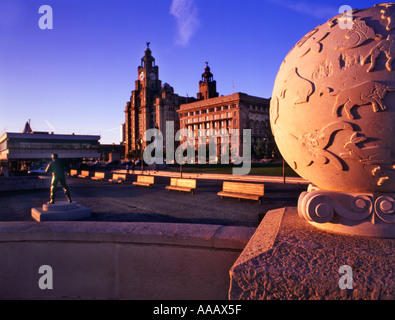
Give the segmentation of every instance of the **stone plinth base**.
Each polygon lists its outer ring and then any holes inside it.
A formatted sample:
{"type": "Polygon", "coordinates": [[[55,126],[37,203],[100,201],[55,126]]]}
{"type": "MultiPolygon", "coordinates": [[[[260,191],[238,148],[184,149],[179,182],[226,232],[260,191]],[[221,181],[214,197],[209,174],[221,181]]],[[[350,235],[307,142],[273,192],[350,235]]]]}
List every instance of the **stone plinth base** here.
{"type": "Polygon", "coordinates": [[[316,299],[365,299],[369,300],[386,299],[395,299],[395,279],[394,275],[395,255],[395,239],[374,238],[331,233],[315,228],[306,221],[298,216],[297,208],[283,208],[268,212],[238,259],[230,270],[230,282],[229,298],[233,300],[240,299],[246,299],[250,300],[263,299],[311,300],[316,299]],[[339,274],[339,268],[345,265],[350,266],[352,273],[352,289],[341,289],[338,282],[345,273],[339,274]]]}
{"type": "Polygon", "coordinates": [[[60,201],[53,204],[43,204],[42,208],[31,208],[31,214],[34,219],[38,221],[67,221],[78,220],[86,218],[89,218],[91,214],[90,209],[77,204],[76,202],[69,203],[65,201],[60,201]]]}
{"type": "Polygon", "coordinates": [[[368,193],[346,193],[324,190],[309,184],[307,192],[303,192],[300,196],[298,202],[298,213],[300,217],[305,219],[310,223],[316,227],[333,232],[365,236],[389,238],[395,238],[395,193],[378,194],[368,193]]]}

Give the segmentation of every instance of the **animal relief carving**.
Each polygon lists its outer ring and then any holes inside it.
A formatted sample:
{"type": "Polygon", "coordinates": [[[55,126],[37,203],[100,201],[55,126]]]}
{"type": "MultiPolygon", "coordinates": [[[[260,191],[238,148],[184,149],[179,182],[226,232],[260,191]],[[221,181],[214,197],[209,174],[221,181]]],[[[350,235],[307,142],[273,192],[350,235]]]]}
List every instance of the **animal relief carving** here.
{"type": "Polygon", "coordinates": [[[387,57],[386,65],[386,69],[389,71],[393,71],[392,68],[393,56],[395,53],[395,35],[388,35],[388,37],[384,40],[379,41],[377,45],[376,45],[371,49],[369,53],[361,62],[362,65],[366,64],[369,59],[370,59],[370,65],[368,69],[367,68],[367,72],[371,72],[374,68],[376,64],[376,61],[379,56],[382,52],[385,53],[386,59],[387,57]]]}
{"type": "Polygon", "coordinates": [[[308,102],[310,96],[315,92],[315,87],[313,83],[309,80],[299,75],[297,67],[292,69],[290,74],[284,82],[285,87],[280,94],[280,98],[285,99],[288,94],[286,93],[291,91],[290,97],[296,97],[295,104],[299,104],[308,102]],[[287,86],[287,82],[292,83],[291,87],[287,86]]]}
{"type": "Polygon", "coordinates": [[[326,60],[318,65],[317,66],[312,75],[312,79],[314,80],[318,80],[322,78],[327,78],[332,75],[333,71],[333,67],[331,62],[326,60]]]}
{"type": "Polygon", "coordinates": [[[387,147],[379,146],[375,145],[371,146],[360,145],[368,140],[365,136],[354,133],[351,137],[350,141],[345,144],[343,148],[346,152],[340,154],[341,158],[346,159],[358,161],[364,164],[369,165],[392,165],[391,156],[391,150],[387,147]]]}
{"type": "Polygon", "coordinates": [[[380,12],[382,14],[380,19],[387,20],[386,30],[390,31],[391,30],[395,29],[395,20],[394,22],[392,18],[395,14],[395,8],[394,4],[393,4],[387,3],[389,4],[384,4],[385,8],[381,9],[380,12]]]}
{"type": "Polygon", "coordinates": [[[343,148],[346,152],[340,154],[341,158],[348,160],[352,160],[357,161],[365,165],[375,166],[374,167],[371,172],[372,176],[377,178],[377,185],[381,186],[390,181],[391,176],[393,177],[395,173],[395,170],[393,170],[392,162],[391,151],[389,147],[374,145],[362,145],[369,139],[364,136],[356,133],[351,136],[350,141],[345,144],[343,148]]]}
{"type": "Polygon", "coordinates": [[[374,30],[366,24],[366,22],[360,18],[355,18],[353,22],[353,28],[346,33],[345,36],[346,40],[341,46],[336,49],[339,50],[345,50],[355,48],[363,45],[366,41],[371,40],[380,40],[384,37],[380,34],[376,34],[374,30]]]}
{"type": "Polygon", "coordinates": [[[339,65],[340,69],[345,70],[351,67],[356,66],[360,67],[361,63],[361,56],[359,52],[351,54],[347,54],[342,52],[339,56],[339,65]]]}
{"type": "Polygon", "coordinates": [[[300,57],[301,58],[307,54],[307,53],[312,52],[313,54],[317,54],[320,53],[323,47],[323,44],[320,42],[322,41],[331,33],[327,32],[322,35],[318,35],[313,37],[309,38],[306,45],[307,49],[300,57]]]}
{"type": "Polygon", "coordinates": [[[342,130],[346,130],[353,131],[353,127],[350,123],[343,121],[336,121],[329,124],[320,130],[312,133],[305,133],[299,138],[291,134],[297,141],[301,148],[301,149],[305,151],[305,155],[302,160],[305,166],[309,166],[314,163],[321,164],[325,164],[330,163],[335,166],[339,170],[343,170],[343,166],[340,159],[334,154],[331,151],[327,150],[331,144],[337,133],[342,130]]]}
{"type": "Polygon", "coordinates": [[[349,119],[355,119],[351,112],[351,110],[356,106],[360,106],[367,105],[371,104],[374,112],[382,111],[387,109],[387,106],[382,101],[388,92],[395,91],[395,87],[393,87],[374,81],[368,81],[350,88],[345,89],[341,91],[333,91],[329,88],[325,88],[320,94],[321,95],[336,96],[336,99],[333,111],[333,114],[338,117],[338,112],[342,106],[349,119]]]}

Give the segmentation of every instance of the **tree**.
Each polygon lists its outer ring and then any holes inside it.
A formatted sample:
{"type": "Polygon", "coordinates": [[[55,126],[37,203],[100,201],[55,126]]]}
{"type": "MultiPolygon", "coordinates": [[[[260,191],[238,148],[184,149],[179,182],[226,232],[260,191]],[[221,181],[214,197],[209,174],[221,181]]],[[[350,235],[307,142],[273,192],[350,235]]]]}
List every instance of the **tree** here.
{"type": "Polygon", "coordinates": [[[258,140],[258,142],[254,144],[253,149],[253,153],[256,158],[263,159],[266,154],[266,149],[264,143],[260,140],[258,140]]]}

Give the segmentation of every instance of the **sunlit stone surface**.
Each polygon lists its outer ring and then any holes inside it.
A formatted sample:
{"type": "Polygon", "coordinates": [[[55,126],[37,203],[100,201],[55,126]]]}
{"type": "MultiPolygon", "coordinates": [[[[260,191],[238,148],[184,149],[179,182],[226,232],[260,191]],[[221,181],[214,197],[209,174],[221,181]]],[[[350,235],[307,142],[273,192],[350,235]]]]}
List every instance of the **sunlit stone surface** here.
{"type": "MultiPolygon", "coordinates": [[[[295,45],[283,61],[277,76],[273,91],[270,111],[272,128],[276,142],[284,158],[297,173],[312,183],[310,190],[302,195],[299,202],[299,215],[321,227],[327,228],[330,223],[353,226],[370,221],[366,235],[383,236],[393,236],[395,219],[395,170],[394,166],[395,148],[395,75],[395,4],[380,4],[370,8],[352,11],[352,29],[347,28],[347,22],[343,15],[338,15],[312,30],[295,45]],[[378,233],[373,225],[384,224],[378,233]],[[308,201],[304,198],[309,195],[308,201]]],[[[350,233],[354,232],[337,229],[337,231],[350,233]]]]}

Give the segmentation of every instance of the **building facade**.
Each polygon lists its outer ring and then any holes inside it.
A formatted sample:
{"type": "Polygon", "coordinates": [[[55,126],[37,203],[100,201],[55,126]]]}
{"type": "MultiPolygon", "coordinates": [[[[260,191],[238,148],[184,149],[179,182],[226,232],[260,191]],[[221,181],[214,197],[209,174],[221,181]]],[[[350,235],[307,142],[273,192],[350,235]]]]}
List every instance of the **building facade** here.
{"type": "Polygon", "coordinates": [[[228,136],[232,133],[237,134],[237,138],[239,142],[238,153],[242,153],[243,129],[251,129],[251,143],[253,147],[260,142],[266,150],[270,150],[273,139],[270,128],[269,119],[269,104],[271,100],[252,96],[242,93],[235,93],[230,95],[218,97],[181,105],[179,110],[180,128],[187,130],[189,139],[193,137],[195,141],[194,145],[196,150],[199,141],[199,137],[204,136],[208,139],[212,136],[218,137],[217,145],[218,149],[217,154],[220,154],[219,148],[221,136],[228,136]]]}
{"type": "Polygon", "coordinates": [[[18,171],[23,167],[30,166],[32,163],[50,159],[52,153],[57,153],[60,158],[70,160],[95,159],[100,159],[99,146],[100,136],[92,135],[56,134],[45,132],[36,132],[32,130],[27,122],[22,133],[5,132],[0,138],[0,164],[12,170],[18,171]]]}
{"type": "Polygon", "coordinates": [[[251,96],[241,92],[221,97],[217,92],[216,83],[207,62],[199,84],[199,91],[196,98],[181,97],[174,93],[174,89],[166,83],[162,85],[159,79],[159,69],[156,64],[148,45],[144,56],[141,60],[141,64],[138,68],[138,79],[135,83],[135,87],[125,109],[125,120],[123,138],[126,155],[132,151],[144,149],[149,142],[143,141],[145,131],[152,128],[157,128],[162,132],[164,144],[166,140],[166,121],[174,121],[174,128],[176,133],[180,128],[188,130],[188,139],[193,137],[198,141],[198,130],[206,129],[217,134],[228,132],[233,129],[237,129],[240,135],[239,141],[242,142],[243,129],[251,129],[251,142],[253,146],[259,143],[269,151],[273,143],[269,120],[269,111],[270,99],[251,96]]]}
{"type": "Polygon", "coordinates": [[[156,64],[149,46],[148,42],[144,56],[141,60],[141,65],[137,68],[138,78],[135,82],[135,88],[131,93],[130,99],[127,103],[125,109],[124,142],[126,155],[136,150],[144,149],[147,144],[143,139],[145,131],[152,128],[158,128],[163,134],[164,141],[166,141],[166,121],[174,121],[176,132],[179,128],[179,121],[177,112],[180,105],[186,103],[190,98],[180,96],[174,93],[174,89],[170,85],[159,80],[159,68],[156,64]]]}

